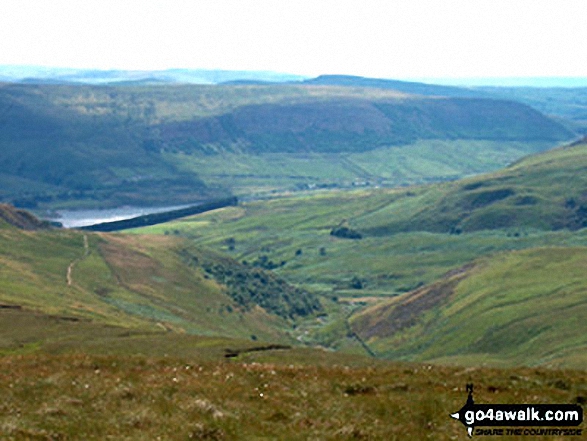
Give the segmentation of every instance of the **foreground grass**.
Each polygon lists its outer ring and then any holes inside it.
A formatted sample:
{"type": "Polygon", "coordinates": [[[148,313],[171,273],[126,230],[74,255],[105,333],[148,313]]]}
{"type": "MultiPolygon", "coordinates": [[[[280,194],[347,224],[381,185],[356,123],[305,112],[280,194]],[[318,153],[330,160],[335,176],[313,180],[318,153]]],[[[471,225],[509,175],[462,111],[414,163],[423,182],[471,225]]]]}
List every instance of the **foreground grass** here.
{"type": "Polygon", "coordinates": [[[474,382],[476,403],[561,403],[584,402],[587,391],[587,373],[583,371],[560,371],[536,369],[499,370],[482,368],[462,368],[407,364],[372,364],[366,360],[338,358],[333,354],[307,351],[280,351],[230,360],[202,361],[186,358],[159,358],[76,355],[51,356],[47,355],[7,356],[0,359],[0,431],[2,439],[76,439],[181,440],[194,439],[227,440],[271,439],[304,440],[378,439],[386,440],[425,439],[446,440],[467,438],[462,425],[448,417],[465,403],[465,383],[474,382]]]}

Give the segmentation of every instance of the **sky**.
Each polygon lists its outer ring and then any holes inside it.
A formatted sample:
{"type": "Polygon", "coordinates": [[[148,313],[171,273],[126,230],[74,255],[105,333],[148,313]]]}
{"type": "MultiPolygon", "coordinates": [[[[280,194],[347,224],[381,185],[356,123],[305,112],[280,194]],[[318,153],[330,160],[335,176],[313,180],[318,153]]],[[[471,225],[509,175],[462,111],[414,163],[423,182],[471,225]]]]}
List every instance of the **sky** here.
{"type": "Polygon", "coordinates": [[[344,74],[397,79],[425,78],[532,77],[587,77],[587,62],[585,56],[587,1],[576,0],[306,0],[1,0],[0,5],[0,65],[30,65],[83,68],[149,70],[173,68],[194,68],[240,70],[261,70],[313,76],[324,74],[344,74]]]}

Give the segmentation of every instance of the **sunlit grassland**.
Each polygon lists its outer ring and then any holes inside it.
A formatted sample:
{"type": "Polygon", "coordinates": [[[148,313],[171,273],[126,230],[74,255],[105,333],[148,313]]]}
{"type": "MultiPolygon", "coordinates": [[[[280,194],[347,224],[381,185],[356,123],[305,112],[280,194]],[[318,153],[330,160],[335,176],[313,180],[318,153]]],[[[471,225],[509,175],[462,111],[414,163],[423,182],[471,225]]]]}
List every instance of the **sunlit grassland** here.
{"type": "Polygon", "coordinates": [[[390,218],[396,219],[433,199],[440,190],[434,189],[415,188],[408,190],[368,190],[320,192],[265,201],[252,202],[200,215],[171,223],[138,230],[142,233],[180,235],[199,244],[221,251],[239,260],[253,264],[261,255],[278,264],[286,262],[274,271],[291,281],[331,294],[344,290],[344,296],[393,295],[433,281],[447,272],[483,255],[509,250],[523,249],[539,246],[564,246],[587,245],[587,231],[572,232],[566,231],[548,232],[524,228],[476,232],[458,235],[423,232],[401,233],[383,236],[366,236],[360,240],[341,239],[329,235],[332,229],[344,221],[357,230],[375,228],[390,218]],[[364,281],[364,289],[350,290],[349,283],[354,276],[364,281]],[[227,239],[234,239],[232,248],[227,245],[227,239]]]}
{"type": "Polygon", "coordinates": [[[525,155],[548,148],[549,144],[505,141],[453,140],[421,140],[409,145],[380,148],[359,153],[270,153],[253,155],[223,152],[221,148],[215,155],[202,156],[179,153],[167,153],[163,156],[183,171],[196,173],[207,185],[229,188],[236,194],[266,193],[285,188],[293,189],[310,185],[329,185],[348,186],[368,182],[372,185],[396,186],[418,184],[459,178],[469,175],[498,169],[525,155]]]}

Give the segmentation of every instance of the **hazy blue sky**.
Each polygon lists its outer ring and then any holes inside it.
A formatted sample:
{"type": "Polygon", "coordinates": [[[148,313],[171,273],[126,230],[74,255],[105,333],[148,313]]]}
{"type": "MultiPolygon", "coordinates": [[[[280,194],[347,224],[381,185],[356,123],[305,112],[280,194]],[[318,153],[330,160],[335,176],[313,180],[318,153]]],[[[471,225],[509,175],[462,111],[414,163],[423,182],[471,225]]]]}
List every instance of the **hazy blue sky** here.
{"type": "Polygon", "coordinates": [[[33,1],[28,0],[0,0],[0,64],[23,64],[74,67],[141,69],[162,69],[174,67],[276,71],[307,75],[334,73],[393,78],[523,76],[587,76],[587,63],[585,55],[587,2],[583,0],[420,0],[385,1],[353,0],[72,0],[33,1]]]}

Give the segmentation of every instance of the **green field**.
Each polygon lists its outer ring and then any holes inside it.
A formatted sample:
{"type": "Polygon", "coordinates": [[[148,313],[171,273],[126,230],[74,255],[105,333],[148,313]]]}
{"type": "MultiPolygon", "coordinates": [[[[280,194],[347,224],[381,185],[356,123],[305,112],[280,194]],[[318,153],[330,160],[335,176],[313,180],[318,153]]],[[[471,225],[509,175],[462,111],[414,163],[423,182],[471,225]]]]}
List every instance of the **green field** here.
{"type": "Polygon", "coordinates": [[[360,153],[268,153],[252,155],[244,153],[220,153],[210,156],[201,156],[182,153],[167,154],[163,155],[180,170],[189,173],[196,173],[208,187],[229,187],[234,194],[246,196],[279,192],[285,189],[296,190],[336,187],[342,188],[383,186],[394,187],[457,179],[468,175],[499,169],[526,155],[548,148],[550,143],[508,141],[448,140],[422,140],[413,144],[391,147],[384,147],[360,153]]]}

